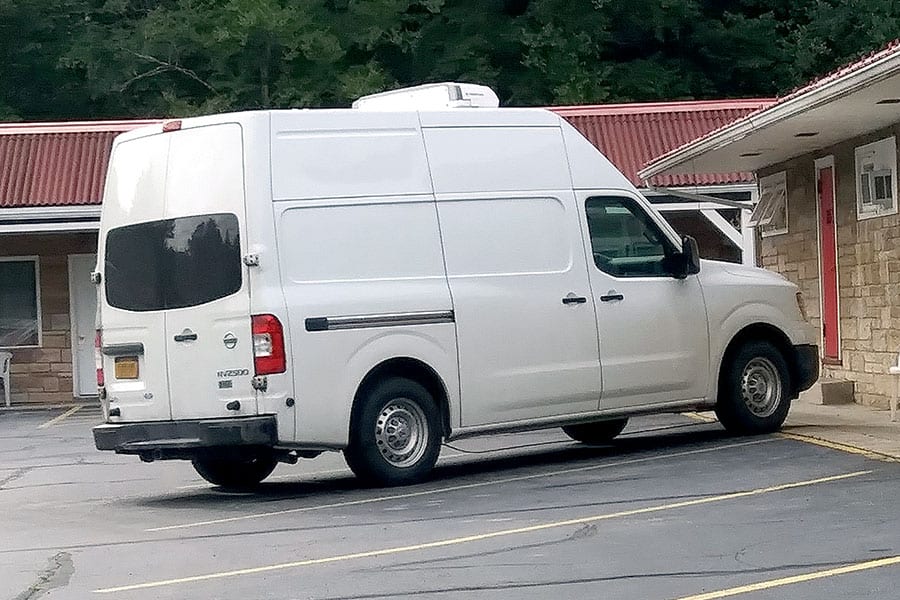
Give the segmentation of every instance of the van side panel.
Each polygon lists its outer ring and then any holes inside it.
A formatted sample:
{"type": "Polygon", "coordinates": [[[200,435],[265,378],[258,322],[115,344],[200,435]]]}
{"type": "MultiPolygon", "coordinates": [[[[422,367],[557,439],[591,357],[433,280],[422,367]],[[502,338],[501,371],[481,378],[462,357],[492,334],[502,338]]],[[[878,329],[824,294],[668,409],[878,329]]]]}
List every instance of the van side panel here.
{"type": "Polygon", "coordinates": [[[272,125],[272,193],[275,201],[301,199],[380,196],[385,195],[427,194],[432,191],[420,135],[416,113],[392,113],[341,111],[276,111],[271,113],[272,125]]]}
{"type": "Polygon", "coordinates": [[[303,202],[279,203],[278,232],[283,283],[293,335],[292,342],[293,369],[297,398],[297,439],[303,443],[340,446],[346,442],[351,403],[358,384],[368,371],[382,361],[396,357],[420,358],[445,378],[448,373],[455,375],[456,345],[451,317],[453,313],[445,276],[434,203],[430,196],[383,199],[379,202],[306,206],[303,202]],[[407,315],[413,324],[392,325],[389,320],[407,315]],[[322,324],[354,318],[355,324],[328,327],[322,324]],[[423,313],[439,313],[430,319],[423,313]]]}
{"type": "Polygon", "coordinates": [[[460,359],[460,384],[463,428],[597,411],[600,397],[600,369],[595,317],[580,234],[580,227],[559,127],[442,127],[423,129],[433,176],[450,286],[454,303],[460,359]],[[582,300],[563,301],[568,295],[582,300]]]}
{"type": "Polygon", "coordinates": [[[504,126],[488,128],[425,128],[424,132],[436,194],[452,193],[571,189],[571,181],[559,129],[555,127],[504,126]]]}
{"type": "Polygon", "coordinates": [[[433,194],[416,113],[377,113],[342,111],[279,111],[271,113],[272,193],[281,282],[291,331],[289,371],[293,377],[296,396],[296,442],[309,447],[339,448],[347,444],[352,403],[360,382],[371,369],[389,358],[415,358],[429,365],[443,380],[450,398],[452,423],[458,423],[458,381],[455,330],[433,194]],[[389,321],[406,316],[411,318],[399,326],[389,321]],[[346,322],[339,327],[322,327],[325,322],[346,322]]]}

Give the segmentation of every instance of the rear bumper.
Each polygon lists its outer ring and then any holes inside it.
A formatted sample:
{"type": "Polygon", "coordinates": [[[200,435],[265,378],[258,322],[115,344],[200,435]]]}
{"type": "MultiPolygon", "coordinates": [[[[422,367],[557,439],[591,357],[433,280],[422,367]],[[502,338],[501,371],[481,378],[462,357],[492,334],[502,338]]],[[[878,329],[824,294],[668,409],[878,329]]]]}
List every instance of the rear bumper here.
{"type": "Polygon", "coordinates": [[[277,441],[277,424],[274,416],[259,416],[221,419],[164,421],[135,423],[103,424],[93,428],[95,446],[100,450],[112,450],[118,453],[139,455],[145,460],[192,458],[211,451],[224,451],[252,447],[273,447],[277,441]]]}
{"type": "Polygon", "coordinates": [[[818,346],[814,345],[794,345],[795,359],[792,372],[795,394],[808,389],[815,383],[819,376],[819,370],[820,364],[818,350],[818,346]]]}

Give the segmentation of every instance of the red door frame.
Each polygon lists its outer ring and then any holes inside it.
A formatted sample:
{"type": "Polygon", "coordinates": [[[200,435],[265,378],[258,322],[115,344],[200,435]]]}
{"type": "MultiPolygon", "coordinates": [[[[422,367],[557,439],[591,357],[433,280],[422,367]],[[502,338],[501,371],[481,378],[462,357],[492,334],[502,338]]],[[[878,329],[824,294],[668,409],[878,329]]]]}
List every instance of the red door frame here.
{"type": "Polygon", "coordinates": [[[816,198],[819,262],[820,302],[822,354],[823,362],[840,363],[841,357],[838,264],[835,183],[833,156],[827,156],[815,161],[816,198]]]}

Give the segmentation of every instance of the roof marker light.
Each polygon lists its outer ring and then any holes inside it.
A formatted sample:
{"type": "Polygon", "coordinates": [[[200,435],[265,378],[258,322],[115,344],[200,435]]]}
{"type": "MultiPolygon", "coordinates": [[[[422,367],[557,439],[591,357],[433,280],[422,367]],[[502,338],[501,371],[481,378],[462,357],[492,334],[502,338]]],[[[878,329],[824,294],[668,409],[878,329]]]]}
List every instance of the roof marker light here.
{"type": "Polygon", "coordinates": [[[182,126],[182,120],[172,120],[164,123],[162,129],[163,132],[167,132],[176,131],[180,130],[182,126]]]}

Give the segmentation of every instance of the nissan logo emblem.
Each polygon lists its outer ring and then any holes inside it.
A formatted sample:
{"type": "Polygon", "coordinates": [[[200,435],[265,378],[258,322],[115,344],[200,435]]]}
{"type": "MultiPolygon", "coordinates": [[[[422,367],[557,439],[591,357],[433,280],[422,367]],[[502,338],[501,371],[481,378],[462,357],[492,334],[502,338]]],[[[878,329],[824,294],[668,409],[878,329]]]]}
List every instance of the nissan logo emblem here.
{"type": "Polygon", "coordinates": [[[223,342],[227,349],[232,349],[236,347],[238,340],[236,336],[233,333],[229,332],[224,335],[223,342]]]}

